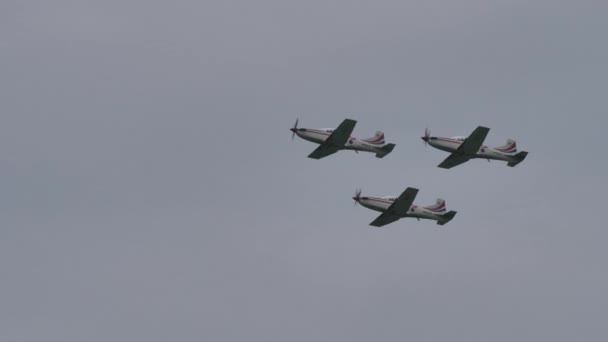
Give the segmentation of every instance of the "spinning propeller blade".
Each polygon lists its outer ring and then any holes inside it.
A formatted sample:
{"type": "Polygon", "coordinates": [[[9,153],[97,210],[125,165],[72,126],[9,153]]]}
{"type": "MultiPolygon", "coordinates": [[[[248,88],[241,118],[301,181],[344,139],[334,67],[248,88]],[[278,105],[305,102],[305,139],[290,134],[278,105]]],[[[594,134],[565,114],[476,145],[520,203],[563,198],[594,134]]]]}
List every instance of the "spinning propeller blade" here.
{"type": "Polygon", "coordinates": [[[292,135],[292,139],[291,137],[292,141],[293,141],[298,128],[299,117],[298,119],[297,117],[294,125],[292,129],[291,127],[292,135]]]}
{"type": "Polygon", "coordinates": [[[423,137],[422,138],[422,139],[426,148],[427,144],[428,146],[428,141],[430,137],[430,133],[431,133],[428,127],[426,129],[425,127],[425,132],[423,137]]]}
{"type": "Polygon", "coordinates": [[[362,191],[361,189],[356,189],[355,193],[355,197],[354,195],[353,199],[355,202],[354,201],[354,206],[356,206],[359,202],[362,191]]]}

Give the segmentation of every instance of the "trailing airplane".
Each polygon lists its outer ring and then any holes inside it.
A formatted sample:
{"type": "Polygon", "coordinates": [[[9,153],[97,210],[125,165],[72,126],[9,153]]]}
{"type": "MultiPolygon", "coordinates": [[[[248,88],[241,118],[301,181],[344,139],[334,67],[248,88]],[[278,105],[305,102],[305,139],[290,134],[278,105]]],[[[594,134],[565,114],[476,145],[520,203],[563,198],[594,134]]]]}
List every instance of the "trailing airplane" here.
{"type": "Polygon", "coordinates": [[[529,152],[523,151],[517,153],[516,143],[514,140],[508,139],[505,145],[493,148],[483,145],[483,143],[489,131],[488,127],[479,126],[467,137],[456,137],[448,138],[431,136],[428,129],[425,130],[425,135],[421,138],[424,142],[438,149],[452,153],[437,167],[448,169],[466,162],[471,159],[479,158],[480,159],[507,161],[508,166],[513,167],[523,161],[529,152]]]}
{"type": "Polygon", "coordinates": [[[293,132],[292,139],[296,134],[301,138],[321,145],[307,157],[315,159],[320,159],[335,153],[340,150],[353,150],[358,153],[358,151],[370,152],[375,153],[377,158],[382,158],[391,152],[396,144],[385,144],[384,136],[383,132],[377,131],[374,137],[366,139],[360,139],[350,136],[356,124],[356,120],[346,119],[335,129],[320,129],[298,128],[298,120],[297,118],[293,127],[289,129],[293,132]]]}
{"type": "Polygon", "coordinates": [[[436,220],[438,225],[443,225],[453,219],[457,212],[453,211],[446,212],[446,205],[444,199],[437,199],[436,204],[424,207],[414,205],[413,202],[418,192],[418,189],[409,187],[398,197],[389,196],[383,197],[379,197],[361,196],[361,190],[357,190],[353,199],[357,203],[365,207],[373,210],[383,212],[369,225],[380,227],[396,221],[401,218],[410,217],[421,219],[425,219],[436,220]]]}

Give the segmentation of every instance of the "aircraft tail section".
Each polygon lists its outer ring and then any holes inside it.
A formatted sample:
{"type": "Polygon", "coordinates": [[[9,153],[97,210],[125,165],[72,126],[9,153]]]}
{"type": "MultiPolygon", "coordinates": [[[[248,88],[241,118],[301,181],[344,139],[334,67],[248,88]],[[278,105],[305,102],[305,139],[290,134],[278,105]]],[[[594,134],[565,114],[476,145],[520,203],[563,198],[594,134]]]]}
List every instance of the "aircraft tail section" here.
{"type": "Polygon", "coordinates": [[[373,137],[365,139],[361,139],[364,141],[371,144],[379,145],[383,145],[385,144],[385,140],[384,133],[381,131],[377,131],[373,137]]]}
{"type": "Polygon", "coordinates": [[[396,145],[391,143],[389,144],[387,144],[380,148],[380,152],[376,153],[376,157],[378,158],[382,158],[384,157],[391,152],[396,145]]]}
{"type": "Polygon", "coordinates": [[[522,162],[526,157],[528,153],[529,152],[523,151],[520,152],[511,157],[511,161],[509,161],[507,165],[511,167],[513,167],[522,162]]]}
{"type": "Polygon", "coordinates": [[[457,212],[455,211],[449,211],[441,216],[441,217],[437,222],[438,225],[444,225],[450,221],[454,218],[457,212]]]}
{"type": "Polygon", "coordinates": [[[511,139],[508,139],[505,145],[499,147],[495,147],[495,149],[501,152],[506,153],[513,153],[517,152],[516,141],[511,139]]]}
{"type": "Polygon", "coordinates": [[[445,200],[439,198],[435,201],[437,202],[433,205],[424,207],[424,208],[437,214],[441,214],[446,212],[446,205],[445,200]]]}

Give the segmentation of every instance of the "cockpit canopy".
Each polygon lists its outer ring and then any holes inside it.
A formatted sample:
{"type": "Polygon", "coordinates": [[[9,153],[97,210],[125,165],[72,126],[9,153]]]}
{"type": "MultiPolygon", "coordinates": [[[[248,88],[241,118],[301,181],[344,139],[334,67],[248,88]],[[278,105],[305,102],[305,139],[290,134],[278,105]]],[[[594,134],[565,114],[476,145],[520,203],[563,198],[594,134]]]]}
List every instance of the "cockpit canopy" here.
{"type": "Polygon", "coordinates": [[[456,137],[452,137],[451,139],[461,141],[463,141],[467,138],[463,136],[454,136],[456,137]]]}
{"type": "Polygon", "coordinates": [[[396,197],[394,196],[384,196],[386,197],[381,197],[384,199],[390,201],[395,201],[396,197]]]}

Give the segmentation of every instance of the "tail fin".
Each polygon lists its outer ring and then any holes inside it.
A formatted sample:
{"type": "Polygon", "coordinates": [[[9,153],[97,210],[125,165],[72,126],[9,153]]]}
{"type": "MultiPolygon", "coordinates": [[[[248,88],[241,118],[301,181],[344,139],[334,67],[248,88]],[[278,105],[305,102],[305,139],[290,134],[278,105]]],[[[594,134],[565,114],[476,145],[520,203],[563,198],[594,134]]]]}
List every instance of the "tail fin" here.
{"type": "Polygon", "coordinates": [[[528,153],[529,152],[523,151],[522,151],[511,157],[512,160],[507,164],[508,166],[513,167],[522,162],[526,157],[528,153]]]}
{"type": "Polygon", "coordinates": [[[445,200],[439,198],[435,201],[437,202],[433,205],[424,207],[426,209],[438,214],[441,214],[446,212],[446,205],[445,200]]]}
{"type": "Polygon", "coordinates": [[[517,152],[516,141],[511,139],[508,139],[505,145],[499,147],[495,147],[495,149],[501,152],[506,153],[513,153],[517,152]]]}
{"type": "Polygon", "coordinates": [[[385,144],[385,142],[384,133],[380,131],[377,131],[373,137],[365,139],[361,139],[367,143],[381,145],[385,144]]]}
{"type": "Polygon", "coordinates": [[[381,151],[376,154],[377,159],[378,158],[382,158],[391,152],[396,145],[391,143],[385,145],[381,148],[380,149],[381,151]]]}
{"type": "Polygon", "coordinates": [[[438,225],[444,225],[453,219],[457,212],[455,211],[449,211],[441,216],[441,217],[437,222],[438,225]]]}

